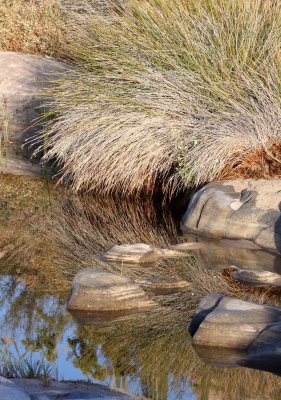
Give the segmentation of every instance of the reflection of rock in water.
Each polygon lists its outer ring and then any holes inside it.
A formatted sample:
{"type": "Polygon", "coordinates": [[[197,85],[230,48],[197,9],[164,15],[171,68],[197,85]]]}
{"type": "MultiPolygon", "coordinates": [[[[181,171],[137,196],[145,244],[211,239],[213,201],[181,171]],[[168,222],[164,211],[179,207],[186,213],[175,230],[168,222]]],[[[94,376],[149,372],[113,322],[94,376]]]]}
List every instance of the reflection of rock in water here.
{"type": "Polygon", "coordinates": [[[276,272],[281,274],[281,256],[262,250],[250,242],[229,240],[208,240],[202,237],[195,237],[191,234],[185,238],[191,241],[197,241],[205,245],[200,248],[191,251],[196,257],[199,263],[206,268],[210,268],[214,269],[221,268],[227,268],[232,265],[234,265],[242,269],[248,269],[260,271],[269,271],[276,272]]]}
{"type": "MultiPolygon", "coordinates": [[[[234,367],[244,367],[273,373],[277,375],[281,375],[281,357],[280,344],[276,343],[274,343],[269,346],[256,351],[249,349],[248,351],[244,350],[230,349],[219,347],[199,346],[201,345],[194,346],[196,352],[202,361],[215,367],[221,367],[225,368],[234,367]]],[[[281,330],[279,333],[279,343],[281,338],[281,330]]]]}
{"type": "MultiPolygon", "coordinates": [[[[75,321],[80,325],[85,326],[100,327],[111,326],[118,323],[132,320],[136,316],[137,310],[128,311],[128,310],[123,311],[105,312],[106,311],[100,312],[95,312],[79,310],[71,310],[71,314],[75,321]]],[[[140,310],[139,312],[144,312],[140,310]]]]}

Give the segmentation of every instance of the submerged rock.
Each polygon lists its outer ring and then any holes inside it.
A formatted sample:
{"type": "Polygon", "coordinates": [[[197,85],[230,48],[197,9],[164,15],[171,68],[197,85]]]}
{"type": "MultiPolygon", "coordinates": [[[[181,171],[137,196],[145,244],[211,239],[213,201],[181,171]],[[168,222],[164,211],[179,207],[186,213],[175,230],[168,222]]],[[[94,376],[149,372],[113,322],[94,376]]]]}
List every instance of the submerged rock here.
{"type": "Polygon", "coordinates": [[[124,276],[119,275],[92,268],[87,268],[80,271],[76,276],[73,282],[71,294],[67,305],[68,311],[88,311],[100,313],[105,313],[144,310],[156,307],[157,303],[153,302],[146,294],[143,289],[131,279],[124,276]]]}
{"type": "Polygon", "coordinates": [[[182,252],[172,249],[159,249],[144,243],[138,243],[134,244],[116,245],[110,248],[107,252],[103,254],[102,259],[107,262],[114,262],[137,263],[147,264],[156,262],[163,257],[164,258],[176,258],[185,257],[186,253],[182,252]]]}
{"type": "Polygon", "coordinates": [[[194,195],[182,220],[181,227],[184,232],[195,232],[213,237],[233,239],[244,239],[249,240],[262,247],[280,252],[281,250],[281,214],[279,209],[281,201],[281,180],[261,180],[257,181],[249,180],[240,180],[234,181],[214,182],[205,186],[194,195]]]}
{"type": "Polygon", "coordinates": [[[231,276],[235,279],[241,283],[246,284],[257,287],[270,286],[272,286],[281,287],[281,275],[267,271],[253,271],[236,269],[235,271],[231,272],[231,276]]]}
{"type": "Polygon", "coordinates": [[[37,119],[42,114],[42,89],[50,86],[50,79],[61,72],[65,70],[66,66],[62,63],[50,58],[36,55],[29,55],[11,52],[0,52],[0,136],[2,139],[0,153],[0,171],[3,172],[24,175],[39,176],[44,173],[42,166],[39,165],[39,160],[31,159],[31,153],[35,150],[29,147],[27,143],[42,127],[37,119]]]}
{"type": "Polygon", "coordinates": [[[264,346],[264,351],[268,351],[268,347],[277,340],[281,341],[281,309],[279,308],[256,304],[229,297],[225,297],[217,294],[209,294],[200,303],[198,309],[189,326],[189,330],[193,337],[193,345],[220,347],[232,349],[251,350],[264,346]]]}

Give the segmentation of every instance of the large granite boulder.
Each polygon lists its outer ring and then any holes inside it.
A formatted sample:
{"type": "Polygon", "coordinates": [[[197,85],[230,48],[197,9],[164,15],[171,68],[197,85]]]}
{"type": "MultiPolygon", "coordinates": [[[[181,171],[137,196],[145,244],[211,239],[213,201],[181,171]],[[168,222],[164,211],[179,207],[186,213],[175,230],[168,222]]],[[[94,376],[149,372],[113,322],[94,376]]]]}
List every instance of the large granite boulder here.
{"type": "Polygon", "coordinates": [[[184,233],[191,232],[206,235],[211,237],[232,239],[249,240],[264,248],[280,252],[281,250],[281,215],[280,211],[281,195],[281,180],[238,180],[234,181],[214,182],[205,186],[194,195],[181,222],[181,227],[184,233]]]}
{"type": "Polygon", "coordinates": [[[229,297],[216,294],[208,294],[201,302],[189,326],[189,330],[193,338],[193,345],[220,347],[244,350],[254,349],[258,346],[268,346],[278,336],[280,343],[281,337],[281,308],[268,306],[252,303],[229,297]]]}
{"type": "Polygon", "coordinates": [[[281,335],[281,309],[279,308],[256,304],[225,296],[214,294],[208,294],[201,302],[189,326],[189,331],[193,337],[192,343],[198,355],[206,362],[218,366],[228,367],[231,366],[241,366],[258,369],[275,373],[281,375],[281,351],[280,347],[281,335]]]}
{"type": "Polygon", "coordinates": [[[85,311],[95,313],[107,313],[130,312],[154,308],[157,304],[148,297],[143,289],[131,279],[124,276],[104,271],[94,268],[87,268],[80,271],[75,277],[72,286],[71,295],[68,302],[67,307],[69,311],[74,312],[85,311]]]}
{"type": "Polygon", "coordinates": [[[36,176],[44,174],[42,166],[38,165],[38,160],[34,159],[30,159],[34,149],[27,144],[33,136],[42,128],[38,120],[43,110],[42,95],[42,89],[48,87],[52,79],[57,76],[67,68],[64,64],[53,59],[35,55],[29,55],[11,52],[0,52],[0,136],[1,140],[0,153],[0,171],[9,173],[36,176]]]}

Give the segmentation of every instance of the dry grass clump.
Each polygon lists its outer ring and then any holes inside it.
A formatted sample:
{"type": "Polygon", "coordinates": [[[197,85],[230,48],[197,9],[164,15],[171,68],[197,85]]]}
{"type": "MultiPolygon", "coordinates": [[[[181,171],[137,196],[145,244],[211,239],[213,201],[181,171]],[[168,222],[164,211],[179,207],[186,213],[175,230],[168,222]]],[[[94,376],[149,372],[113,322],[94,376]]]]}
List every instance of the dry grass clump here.
{"type": "Polygon", "coordinates": [[[12,51],[26,53],[54,56],[62,56],[66,40],[63,13],[61,1],[51,0],[0,0],[0,26],[1,30],[0,47],[0,51],[12,51]]]}
{"type": "Polygon", "coordinates": [[[226,165],[223,169],[219,177],[220,180],[224,180],[244,178],[251,179],[260,179],[281,178],[281,171],[280,167],[281,159],[281,144],[274,144],[268,148],[260,147],[243,155],[238,159],[231,163],[226,165]]]}
{"type": "Polygon", "coordinates": [[[51,107],[55,114],[55,121],[48,125],[45,132],[50,146],[47,158],[56,157],[60,162],[65,178],[70,178],[75,189],[87,189],[105,193],[114,192],[128,195],[145,190],[147,194],[159,189],[160,181],[166,184],[160,189],[171,193],[183,187],[182,176],[186,184],[201,183],[218,177],[225,166],[236,163],[246,154],[258,148],[268,149],[273,143],[280,143],[281,122],[280,91],[281,60],[280,56],[281,30],[281,6],[279,0],[178,0],[125,0],[111,7],[110,14],[95,12],[89,3],[86,12],[74,14],[69,31],[70,44],[67,50],[79,67],[59,81],[52,92],[53,100],[51,107]]]}

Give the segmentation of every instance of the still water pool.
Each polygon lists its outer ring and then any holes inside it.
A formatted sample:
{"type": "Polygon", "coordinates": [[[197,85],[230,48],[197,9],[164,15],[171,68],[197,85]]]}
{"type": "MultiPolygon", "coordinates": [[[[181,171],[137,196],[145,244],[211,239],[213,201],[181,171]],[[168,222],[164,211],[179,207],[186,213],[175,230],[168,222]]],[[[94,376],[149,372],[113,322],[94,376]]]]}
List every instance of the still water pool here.
{"type": "MultiPolygon", "coordinates": [[[[0,217],[2,241],[1,247],[12,245],[7,255],[0,260],[0,368],[12,376],[17,373],[12,367],[38,363],[48,373],[58,380],[87,380],[123,389],[131,394],[157,400],[192,399],[280,399],[281,385],[278,371],[274,374],[264,371],[240,367],[224,353],[199,357],[192,346],[187,327],[200,300],[208,291],[238,296],[240,291],[243,298],[254,298],[262,295],[251,288],[237,287],[226,272],[230,265],[258,270],[268,269],[279,273],[281,268],[280,258],[275,255],[237,243],[205,240],[198,238],[181,236],[178,227],[178,220],[168,208],[159,207],[151,202],[92,198],[87,196],[75,197],[62,191],[43,202],[35,200],[31,204],[34,188],[29,192],[22,183],[15,195],[2,198],[0,217]],[[154,300],[159,302],[159,311],[135,315],[120,321],[97,321],[90,317],[78,316],[74,319],[66,310],[66,304],[73,278],[79,269],[92,266],[117,273],[121,273],[134,279],[153,275],[170,276],[190,281],[190,289],[167,295],[155,295],[154,300]],[[111,246],[117,243],[134,243],[143,242],[162,248],[172,244],[194,240],[203,242],[202,248],[191,252],[187,258],[162,260],[152,265],[106,264],[98,257],[111,246]],[[28,191],[27,201],[17,203],[13,200],[22,194],[23,189],[28,191]]],[[[262,292],[263,298],[272,304],[280,304],[277,294],[262,292]]]]}

